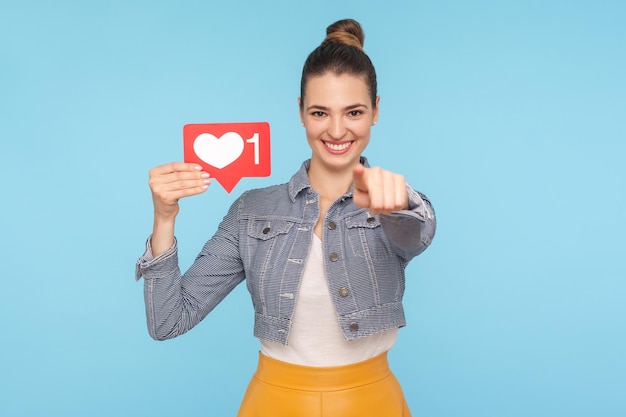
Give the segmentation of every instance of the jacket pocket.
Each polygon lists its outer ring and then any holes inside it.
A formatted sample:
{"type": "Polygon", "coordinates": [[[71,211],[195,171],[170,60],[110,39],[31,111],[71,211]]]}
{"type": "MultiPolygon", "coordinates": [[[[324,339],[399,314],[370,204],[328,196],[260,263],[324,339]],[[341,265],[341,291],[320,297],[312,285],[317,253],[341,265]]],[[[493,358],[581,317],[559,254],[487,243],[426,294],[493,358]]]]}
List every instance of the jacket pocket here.
{"type": "Polygon", "coordinates": [[[279,235],[287,234],[293,226],[293,222],[281,220],[254,219],[249,221],[247,231],[249,237],[263,241],[272,239],[279,235]]]}
{"type": "Polygon", "coordinates": [[[276,288],[280,288],[280,282],[276,283],[283,275],[290,247],[289,241],[292,236],[290,233],[295,223],[279,219],[249,219],[246,228],[245,244],[242,249],[242,257],[246,274],[246,284],[251,296],[257,313],[263,313],[276,310],[276,288]]]}
{"type": "Polygon", "coordinates": [[[363,257],[371,260],[386,259],[392,256],[391,248],[382,230],[381,224],[377,218],[372,216],[366,211],[362,211],[346,217],[345,222],[349,244],[354,255],[358,257],[363,257]]]}
{"type": "Polygon", "coordinates": [[[378,308],[380,305],[400,301],[404,290],[404,270],[400,258],[394,253],[378,219],[364,210],[346,218],[347,238],[346,250],[351,250],[356,260],[350,267],[351,275],[359,284],[369,286],[363,298],[359,301],[359,305],[368,308],[378,308]]]}
{"type": "Polygon", "coordinates": [[[242,249],[242,253],[245,267],[248,271],[253,271],[254,275],[259,275],[264,276],[269,273],[277,271],[283,267],[289,251],[288,242],[291,236],[290,232],[294,226],[293,222],[277,219],[250,219],[246,227],[246,240],[245,245],[242,249]]]}

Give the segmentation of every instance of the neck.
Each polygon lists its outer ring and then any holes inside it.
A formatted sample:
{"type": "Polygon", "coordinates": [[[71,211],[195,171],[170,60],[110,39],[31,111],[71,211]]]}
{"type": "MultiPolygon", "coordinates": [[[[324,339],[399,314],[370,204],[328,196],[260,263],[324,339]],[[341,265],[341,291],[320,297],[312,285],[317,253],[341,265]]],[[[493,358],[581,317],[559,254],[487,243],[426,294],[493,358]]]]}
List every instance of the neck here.
{"type": "Polygon", "coordinates": [[[328,200],[333,201],[348,192],[353,183],[353,166],[339,170],[332,170],[312,160],[308,172],[309,181],[313,189],[319,192],[321,197],[328,200]]]}

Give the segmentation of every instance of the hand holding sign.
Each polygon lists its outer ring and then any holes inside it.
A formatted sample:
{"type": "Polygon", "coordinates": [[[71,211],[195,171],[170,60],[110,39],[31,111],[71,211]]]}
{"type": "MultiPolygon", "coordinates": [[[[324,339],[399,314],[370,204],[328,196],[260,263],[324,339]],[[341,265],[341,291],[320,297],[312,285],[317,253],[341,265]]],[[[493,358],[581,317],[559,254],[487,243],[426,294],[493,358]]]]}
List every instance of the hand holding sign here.
{"type": "Polygon", "coordinates": [[[185,162],[197,163],[214,178],[230,193],[242,177],[260,177],[269,176],[271,171],[270,160],[270,146],[269,123],[227,123],[205,124],[186,124],[183,129],[184,157],[185,162]]]}
{"type": "Polygon", "coordinates": [[[182,198],[202,193],[206,190],[211,182],[209,174],[201,171],[202,168],[195,163],[191,164],[179,162],[174,162],[152,168],[149,173],[149,184],[152,194],[154,207],[155,221],[162,220],[168,221],[175,218],[179,210],[178,201],[182,198]]]}

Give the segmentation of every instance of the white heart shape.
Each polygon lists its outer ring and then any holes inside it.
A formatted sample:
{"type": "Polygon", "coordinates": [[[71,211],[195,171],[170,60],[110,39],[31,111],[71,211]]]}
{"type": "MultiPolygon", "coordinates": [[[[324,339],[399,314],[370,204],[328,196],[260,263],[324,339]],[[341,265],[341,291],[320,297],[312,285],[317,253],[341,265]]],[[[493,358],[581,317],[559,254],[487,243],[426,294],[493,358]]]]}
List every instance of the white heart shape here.
{"type": "Polygon", "coordinates": [[[242,154],[244,147],[244,142],[241,136],[235,132],[228,132],[217,138],[209,133],[203,133],[197,136],[193,144],[194,151],[199,158],[211,166],[221,169],[238,159],[242,154]]]}

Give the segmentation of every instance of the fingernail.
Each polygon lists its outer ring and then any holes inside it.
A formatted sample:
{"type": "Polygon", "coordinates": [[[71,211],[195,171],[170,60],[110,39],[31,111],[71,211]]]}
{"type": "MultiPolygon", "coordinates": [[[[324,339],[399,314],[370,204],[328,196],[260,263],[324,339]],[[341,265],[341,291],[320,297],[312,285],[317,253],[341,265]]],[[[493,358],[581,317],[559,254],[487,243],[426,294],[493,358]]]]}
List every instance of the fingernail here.
{"type": "Polygon", "coordinates": [[[209,178],[210,176],[210,174],[205,172],[204,171],[201,175],[202,178],[209,178]]]}
{"type": "Polygon", "coordinates": [[[199,171],[202,170],[202,167],[198,165],[197,165],[193,167],[195,168],[194,169],[199,171]]]}
{"type": "Polygon", "coordinates": [[[204,179],[203,182],[203,184],[210,184],[211,182],[211,180],[209,179],[204,179]]]}

